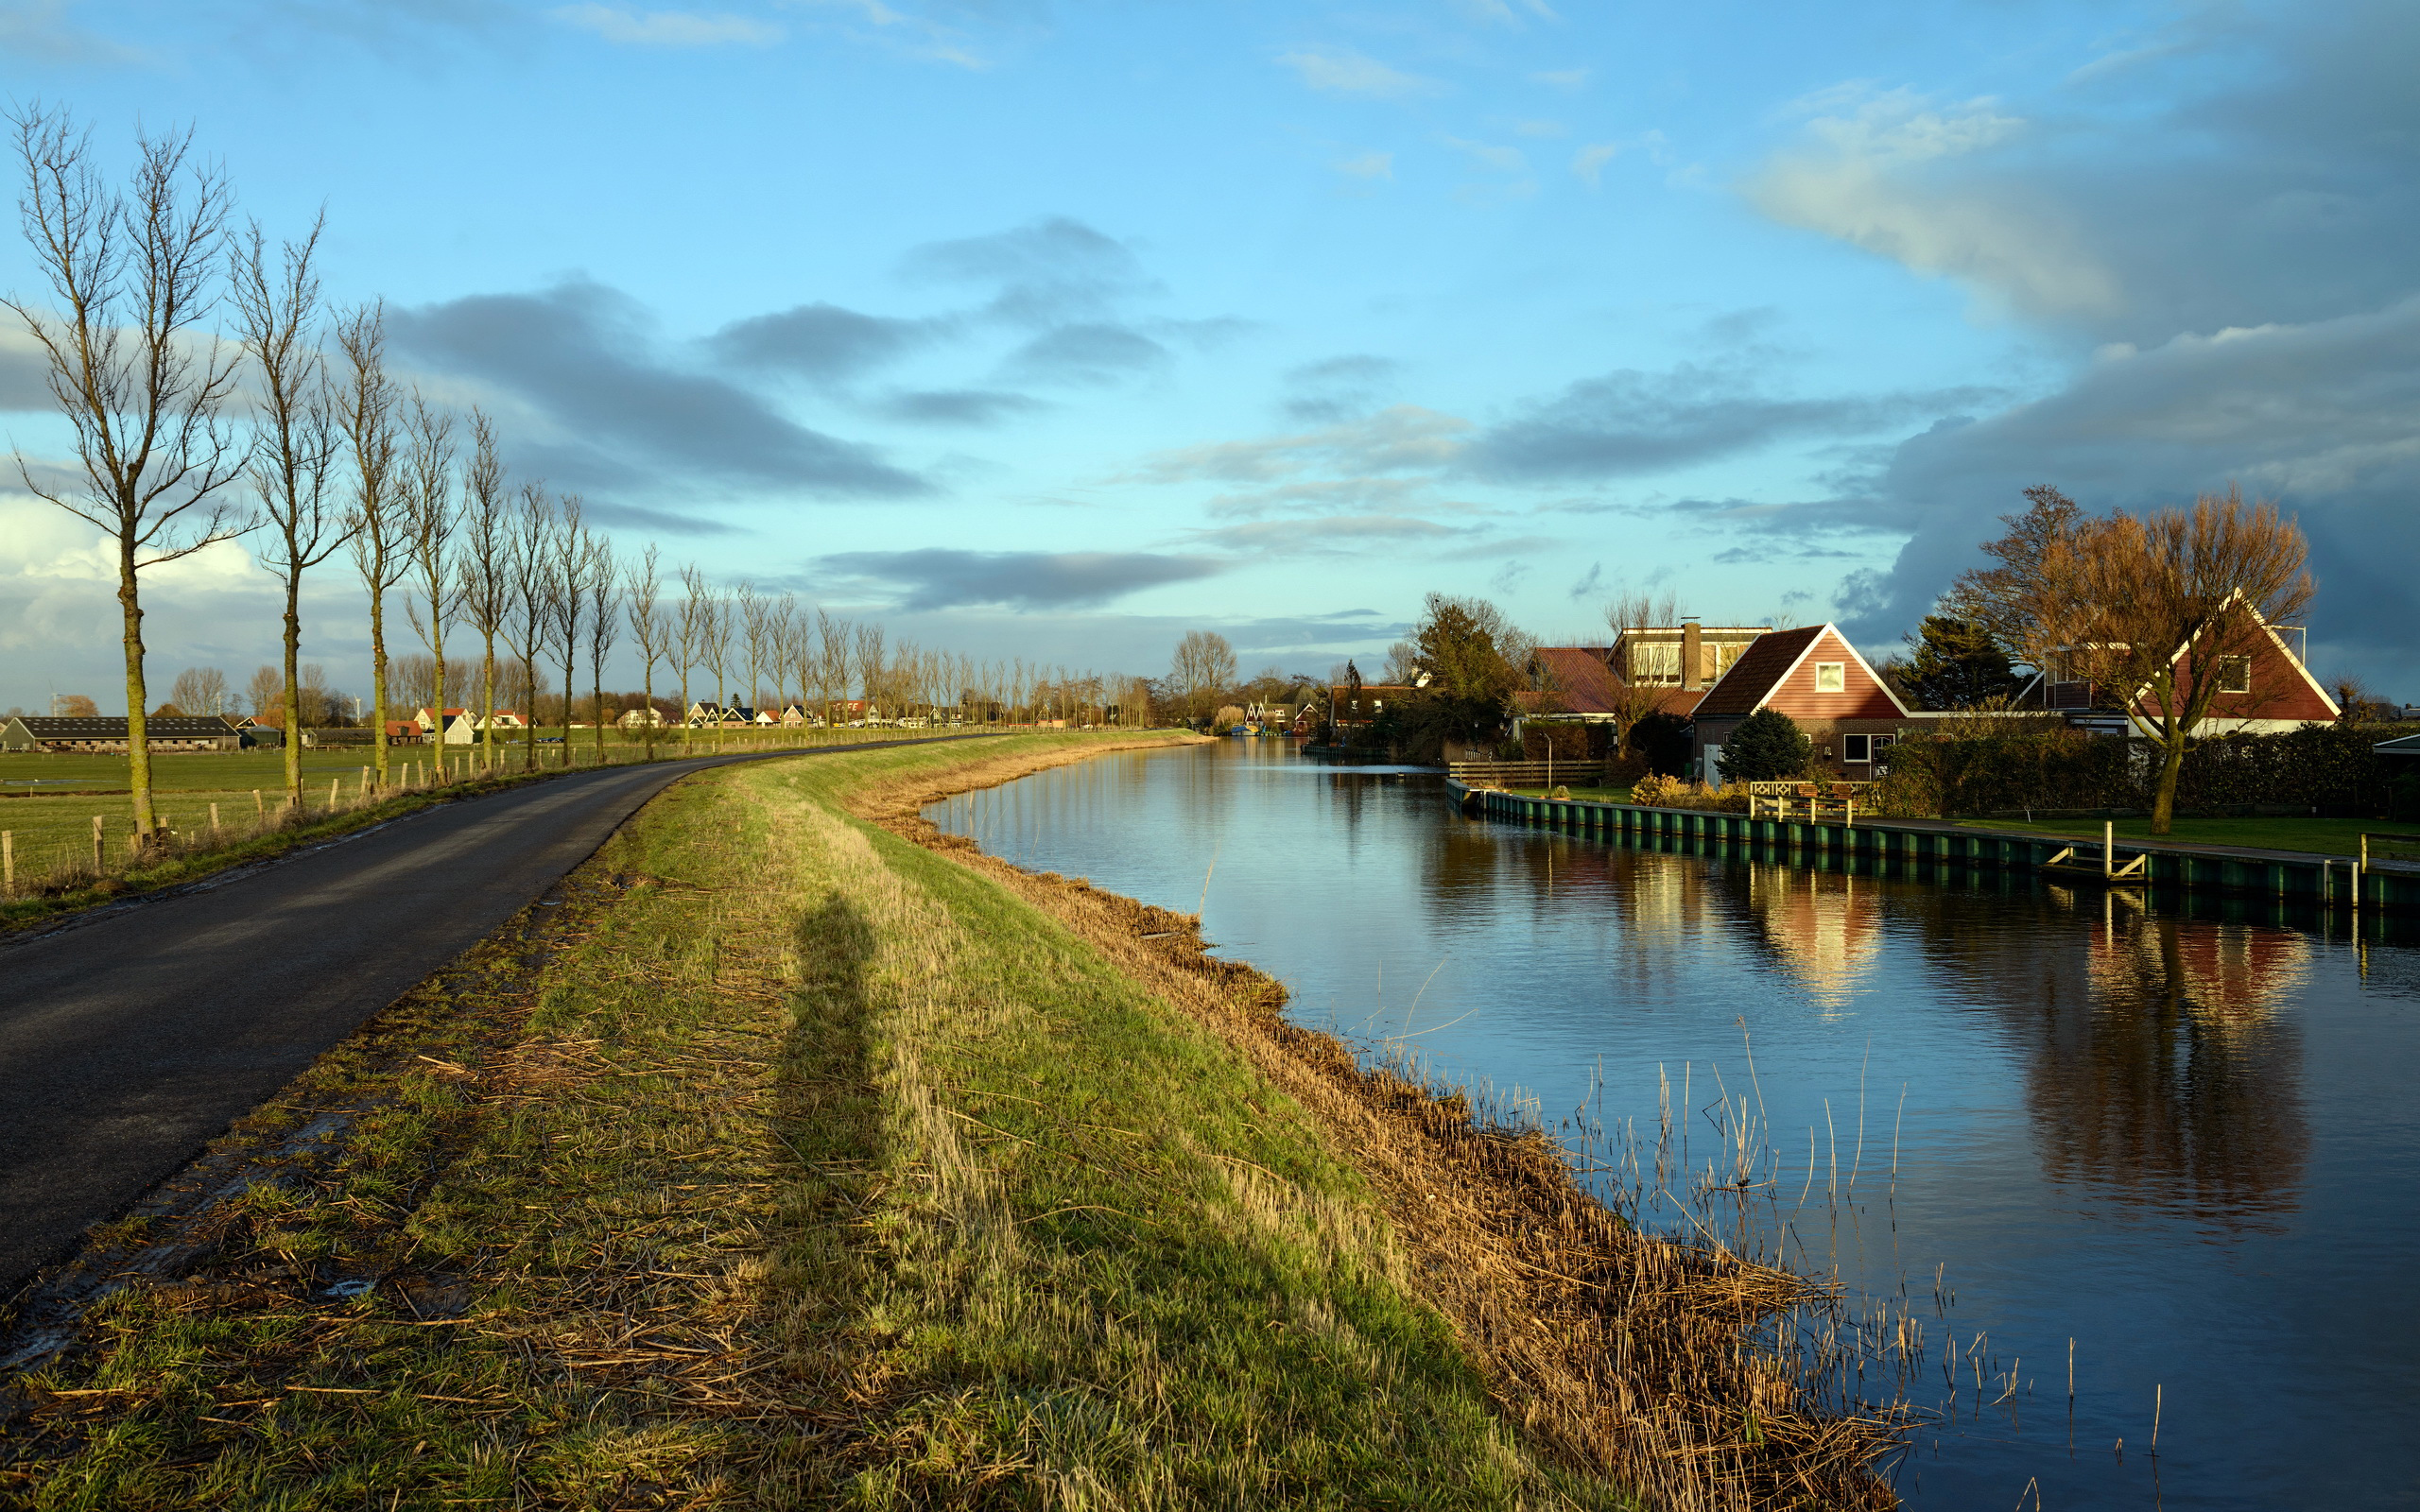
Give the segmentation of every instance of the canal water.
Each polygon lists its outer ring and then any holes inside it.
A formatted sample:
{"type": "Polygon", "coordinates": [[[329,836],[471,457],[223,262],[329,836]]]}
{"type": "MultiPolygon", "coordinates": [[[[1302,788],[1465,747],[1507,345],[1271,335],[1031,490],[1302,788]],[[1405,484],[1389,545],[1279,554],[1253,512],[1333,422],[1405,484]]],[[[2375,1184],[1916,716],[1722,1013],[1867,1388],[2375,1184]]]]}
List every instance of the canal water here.
{"type": "Polygon", "coordinates": [[[1592,1156],[1652,1228],[1720,1222],[1741,1246],[1843,1282],[1849,1314],[1908,1316],[1924,1331],[1912,1371],[1893,1352],[1872,1362],[1863,1388],[1920,1409],[1897,1488],[1915,1508],[2420,1508],[2420,1306],[2411,1279],[2420,1255],[2420,942],[2279,927],[2053,889],[1991,872],[1894,880],[1641,850],[1457,816],[1433,773],[1310,764],[1279,742],[1229,740],[1212,747],[1108,756],[935,805],[927,816],[1001,857],[1184,911],[1202,907],[1210,939],[1288,984],[1293,1016],[1530,1112],[1592,1156]],[[1710,1171],[1718,1180],[1751,1172],[1749,1198],[1689,1198],[1710,1171]]]}

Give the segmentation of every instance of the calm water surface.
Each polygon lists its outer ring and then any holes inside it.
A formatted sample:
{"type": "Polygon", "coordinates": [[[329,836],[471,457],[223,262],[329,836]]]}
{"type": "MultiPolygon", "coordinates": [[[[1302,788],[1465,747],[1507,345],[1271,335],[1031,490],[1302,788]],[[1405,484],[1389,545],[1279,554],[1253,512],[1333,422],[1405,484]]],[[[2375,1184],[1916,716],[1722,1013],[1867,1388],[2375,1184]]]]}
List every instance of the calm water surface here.
{"type": "Polygon", "coordinates": [[[1651,1188],[1660,1096],[1703,1175],[1726,1118],[1754,1125],[1763,1198],[1754,1246],[1841,1279],[1857,1306],[1900,1307],[1925,1323],[1928,1351],[1908,1395],[1927,1416],[1897,1483],[1911,1506],[1955,1508],[2324,1508],[2418,1507],[2419,1152],[2420,948],[2066,896],[2016,879],[1885,880],[1641,850],[1456,816],[1433,775],[1306,764],[1278,742],[1229,741],[1209,748],[1107,757],[934,806],[929,816],[1005,858],[1204,917],[1210,938],[1288,983],[1300,1022],[1416,1051],[1436,1074],[1528,1101],[1550,1128],[1569,1119],[1643,1139],[1651,1188]]]}

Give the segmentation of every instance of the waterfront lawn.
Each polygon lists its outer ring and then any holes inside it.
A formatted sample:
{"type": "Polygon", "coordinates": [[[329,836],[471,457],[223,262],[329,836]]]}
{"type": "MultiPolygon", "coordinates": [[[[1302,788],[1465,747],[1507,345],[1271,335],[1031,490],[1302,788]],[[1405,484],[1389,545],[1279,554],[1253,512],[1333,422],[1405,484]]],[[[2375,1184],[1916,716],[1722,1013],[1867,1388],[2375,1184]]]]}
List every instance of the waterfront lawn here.
{"type": "MultiPolygon", "coordinates": [[[[2178,817],[2166,840],[2348,856],[2358,853],[2360,833],[2420,834],[2420,822],[2363,819],[2280,816],[2178,817]]],[[[2100,820],[2045,820],[1972,819],[1957,821],[1968,827],[2039,833],[2099,840],[2103,833],[2100,820]]],[[[2114,822],[2119,842],[2158,843],[2161,838],[2151,835],[2149,818],[2120,818],[2114,822]]],[[[2372,843],[2372,855],[2396,859],[2420,859],[2420,845],[2372,843]]]]}
{"type": "MultiPolygon", "coordinates": [[[[1628,785],[1616,787],[1568,785],[1568,794],[1573,800],[1607,803],[1626,803],[1630,801],[1632,790],[1628,785]]],[[[1552,790],[1543,786],[1508,789],[1523,796],[1544,798],[1552,790]]]]}
{"type": "Polygon", "coordinates": [[[1304,1111],[1210,1032],[1118,972],[1070,930],[990,879],[848,815],[854,788],[1080,736],[1041,736],[717,769],[678,784],[622,830],[550,907],[376,1022],[260,1114],[245,1137],[272,1142],[337,1105],[365,1109],[325,1166],[254,1187],[213,1230],[216,1251],[188,1278],[119,1295],[96,1311],[93,1346],[30,1382],[44,1449],[0,1468],[0,1500],[36,1506],[681,1505],[1629,1506],[1605,1483],[1556,1469],[1499,1416],[1445,1320],[1409,1295],[1408,1266],[1371,1192],[1304,1111]]]}

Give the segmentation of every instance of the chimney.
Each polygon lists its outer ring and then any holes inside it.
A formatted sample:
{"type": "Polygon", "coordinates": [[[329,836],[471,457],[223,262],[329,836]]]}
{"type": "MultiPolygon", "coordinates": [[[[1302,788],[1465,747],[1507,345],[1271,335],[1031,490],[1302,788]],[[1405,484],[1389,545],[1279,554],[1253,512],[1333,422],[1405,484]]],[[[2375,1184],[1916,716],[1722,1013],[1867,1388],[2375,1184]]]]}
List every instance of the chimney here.
{"type": "Polygon", "coordinates": [[[1685,617],[1682,628],[1682,685],[1685,690],[1698,690],[1702,684],[1702,642],[1700,623],[1696,617],[1685,617]]]}

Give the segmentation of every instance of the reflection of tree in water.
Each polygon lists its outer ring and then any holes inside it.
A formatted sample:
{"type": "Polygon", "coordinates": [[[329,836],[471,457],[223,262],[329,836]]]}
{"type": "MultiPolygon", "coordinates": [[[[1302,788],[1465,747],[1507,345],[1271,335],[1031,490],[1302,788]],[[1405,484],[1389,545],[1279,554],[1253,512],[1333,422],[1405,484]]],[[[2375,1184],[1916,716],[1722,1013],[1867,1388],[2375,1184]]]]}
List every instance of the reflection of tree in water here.
{"type": "Polygon", "coordinates": [[[2301,1107],[2299,1032],[2277,1014],[2307,976],[2310,946],[2299,934],[2238,924],[2148,916],[2129,907],[2113,908],[2088,930],[2089,1007],[2079,1017],[2072,1004],[2040,1003],[2044,1029],[2029,1076],[2029,1103],[2051,1178],[2095,1186],[2130,1199],[2182,1206],[2226,1226],[2265,1227],[2262,1215],[2290,1210],[2308,1154],[2308,1133],[2301,1107]]]}

